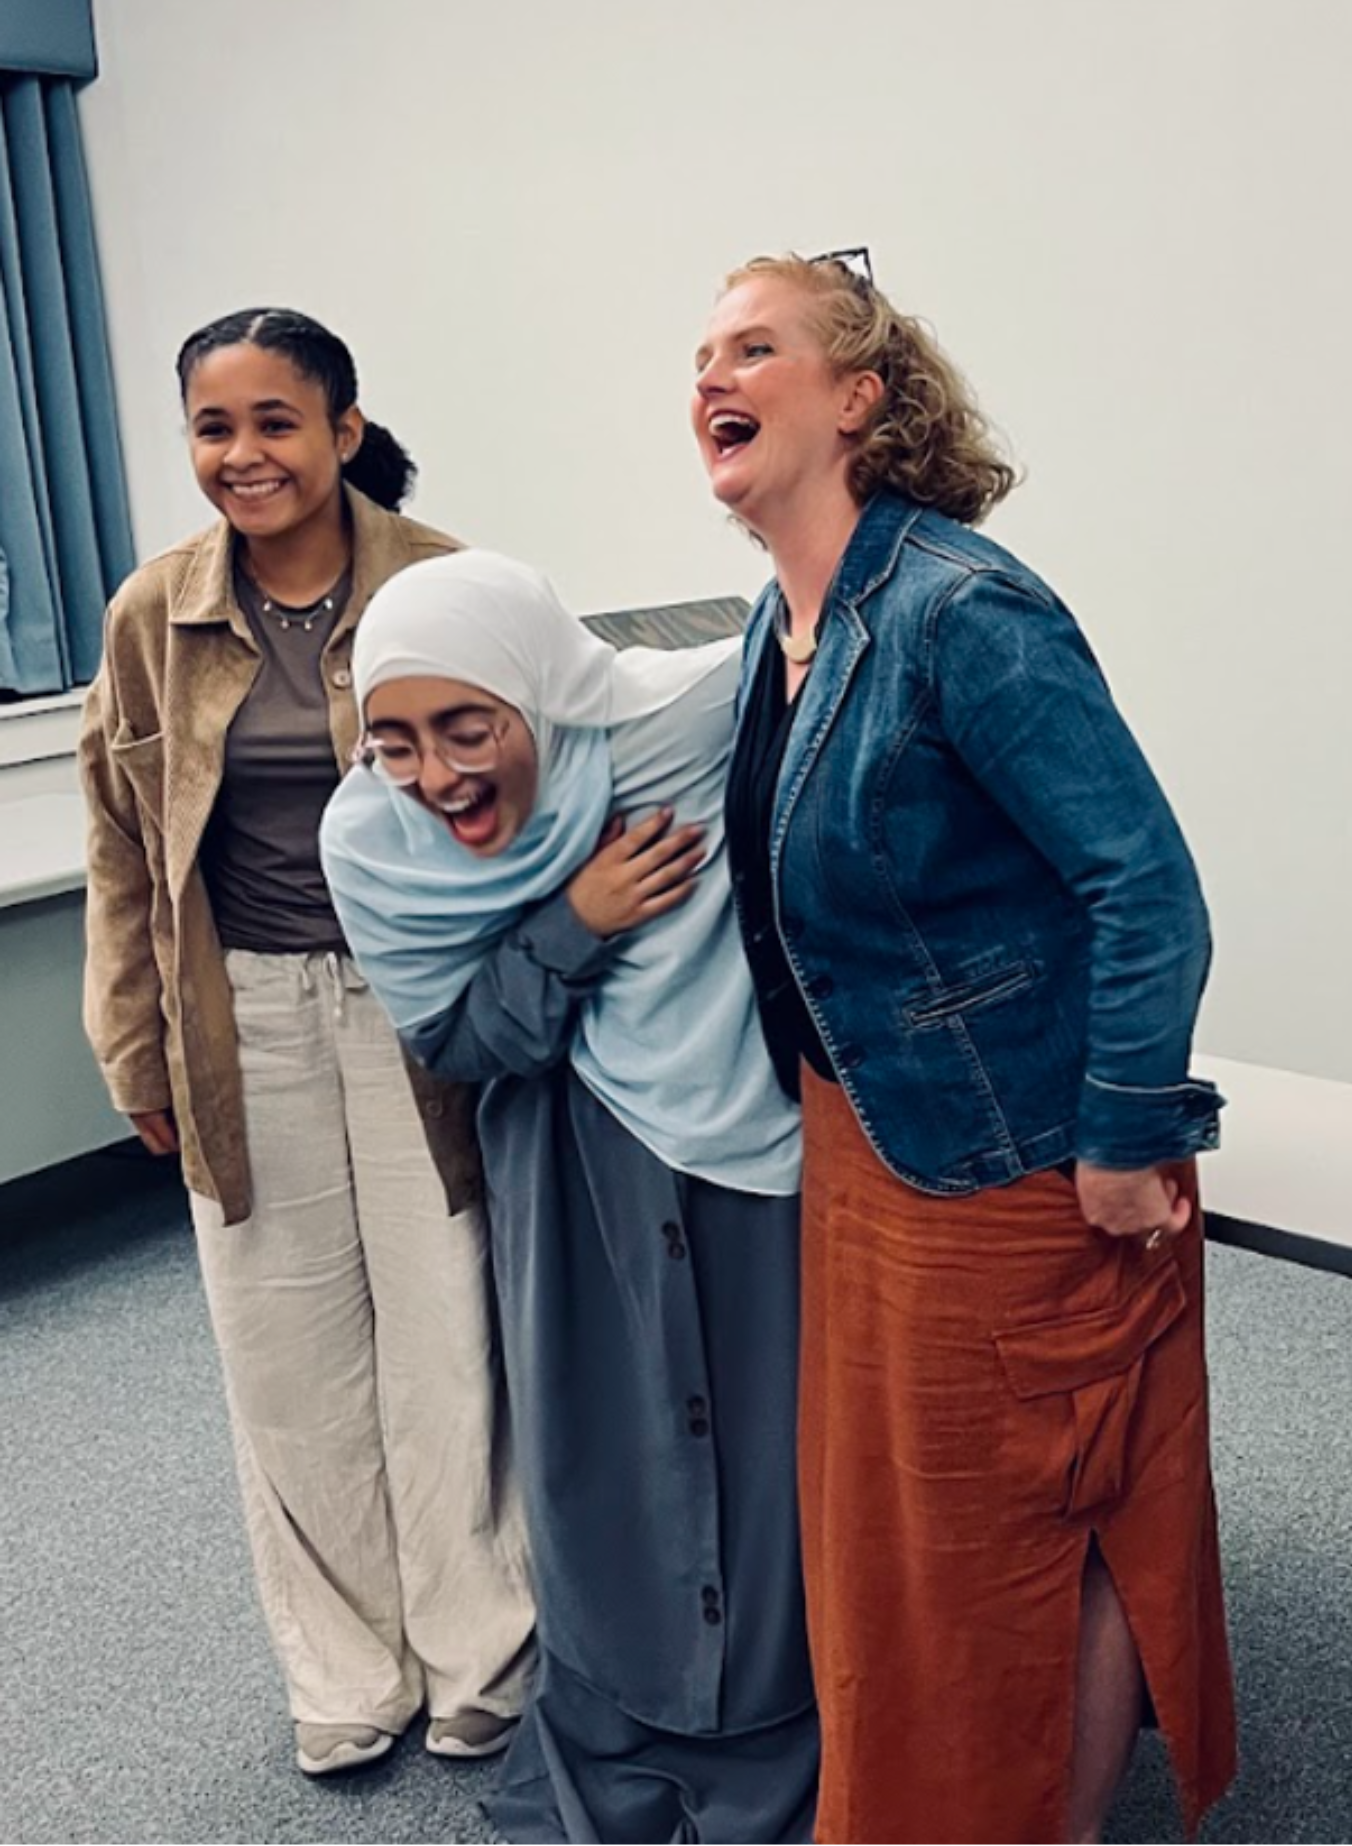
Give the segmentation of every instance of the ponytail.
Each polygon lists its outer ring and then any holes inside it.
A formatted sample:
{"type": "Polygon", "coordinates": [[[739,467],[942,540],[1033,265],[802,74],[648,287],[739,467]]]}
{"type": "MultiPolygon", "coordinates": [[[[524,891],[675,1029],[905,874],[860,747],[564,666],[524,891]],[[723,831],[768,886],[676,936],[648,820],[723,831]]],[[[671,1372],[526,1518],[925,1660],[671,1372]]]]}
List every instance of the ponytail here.
{"type": "Polygon", "coordinates": [[[416,466],[402,446],[386,427],[367,419],[364,425],[362,441],[349,461],[342,466],[343,478],[348,484],[388,510],[397,510],[411,492],[417,473],[416,466]]]}

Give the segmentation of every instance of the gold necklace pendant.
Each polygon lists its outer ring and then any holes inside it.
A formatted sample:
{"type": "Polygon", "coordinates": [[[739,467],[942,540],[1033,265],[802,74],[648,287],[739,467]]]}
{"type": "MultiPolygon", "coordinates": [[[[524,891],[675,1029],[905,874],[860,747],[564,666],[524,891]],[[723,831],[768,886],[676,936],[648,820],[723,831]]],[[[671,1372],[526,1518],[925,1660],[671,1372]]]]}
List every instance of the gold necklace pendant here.
{"type": "Polygon", "coordinates": [[[779,652],[795,666],[806,666],[816,652],[816,642],[822,630],[822,618],[818,617],[805,635],[795,635],[789,626],[783,598],[779,598],[772,622],[774,629],[774,639],[779,642],[779,652]]]}
{"type": "Polygon", "coordinates": [[[786,604],[781,593],[778,597],[772,615],[772,628],[775,639],[784,657],[792,664],[802,666],[810,663],[817,650],[822,619],[820,615],[808,634],[800,636],[793,635],[786,604]]]}
{"type": "Polygon", "coordinates": [[[818,643],[818,635],[815,628],[806,636],[797,637],[776,627],[775,636],[782,653],[789,662],[796,665],[804,665],[811,661],[817,651],[818,643]]]}

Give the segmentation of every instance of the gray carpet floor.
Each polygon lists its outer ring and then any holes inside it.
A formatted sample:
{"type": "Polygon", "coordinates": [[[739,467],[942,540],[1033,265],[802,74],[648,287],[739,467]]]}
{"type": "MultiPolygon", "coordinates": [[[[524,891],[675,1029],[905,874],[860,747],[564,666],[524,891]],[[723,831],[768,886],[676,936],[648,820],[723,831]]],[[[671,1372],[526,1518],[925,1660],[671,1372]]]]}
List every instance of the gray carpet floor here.
{"type": "MultiPolygon", "coordinates": [[[[0,1838],[10,1842],[375,1842],[491,1840],[478,1803],[494,1769],[429,1758],[415,1727],[383,1764],[342,1780],[311,1783],[294,1769],[284,1701],[255,1602],[237,1511],[226,1421],[183,1199],[173,1176],[124,1147],[0,1189],[0,1838]]],[[[1242,1775],[1203,1829],[1210,1842],[1352,1841],[1352,1282],[1221,1247],[1208,1256],[1217,1471],[1241,1712],[1242,1775]]],[[[1167,1842],[1182,1838],[1161,1752],[1145,1739],[1111,1819],[1110,1840],[1167,1842]]]]}

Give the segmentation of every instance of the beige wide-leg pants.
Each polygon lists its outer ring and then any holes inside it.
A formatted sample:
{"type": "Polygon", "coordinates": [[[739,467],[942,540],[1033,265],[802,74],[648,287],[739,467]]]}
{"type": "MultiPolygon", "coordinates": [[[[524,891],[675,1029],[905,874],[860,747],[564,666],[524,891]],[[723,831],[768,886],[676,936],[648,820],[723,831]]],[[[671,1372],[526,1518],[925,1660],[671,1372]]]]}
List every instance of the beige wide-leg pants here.
{"type": "Polygon", "coordinates": [[[263,1605],[297,1720],[368,1724],[399,1733],[425,1700],[432,1717],[519,1712],[532,1664],[533,1609],[517,1488],[511,1471],[483,1221],[477,1209],[450,1217],[393,1032],[350,960],[334,955],[265,955],[228,952],[239,1038],[253,1191],[253,1216],[227,1228],[214,1201],[191,1196],[209,1309],[222,1359],[247,1525],[263,1605]]]}

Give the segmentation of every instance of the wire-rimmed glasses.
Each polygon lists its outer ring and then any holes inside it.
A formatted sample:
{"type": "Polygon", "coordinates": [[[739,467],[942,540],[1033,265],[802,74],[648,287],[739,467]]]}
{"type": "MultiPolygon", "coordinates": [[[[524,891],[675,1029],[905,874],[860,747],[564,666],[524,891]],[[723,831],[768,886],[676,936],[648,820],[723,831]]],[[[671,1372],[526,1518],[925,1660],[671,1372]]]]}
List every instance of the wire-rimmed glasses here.
{"type": "MultiPolygon", "coordinates": [[[[452,772],[465,775],[487,774],[496,768],[500,760],[502,741],[510,725],[510,715],[460,714],[428,726],[430,750],[437,761],[452,772]]],[[[382,781],[403,789],[416,784],[422,771],[425,746],[408,733],[396,732],[381,735],[369,730],[362,735],[352,753],[352,760],[370,769],[382,781]]]]}

